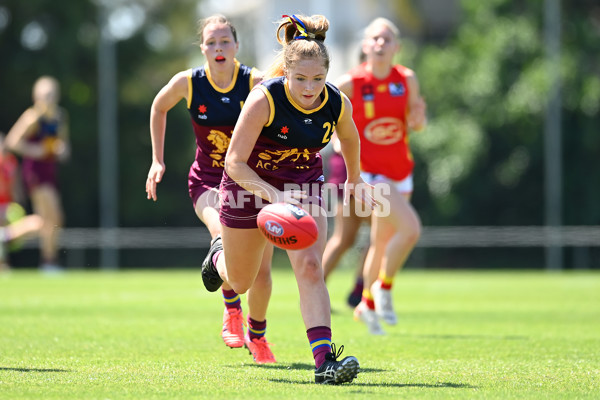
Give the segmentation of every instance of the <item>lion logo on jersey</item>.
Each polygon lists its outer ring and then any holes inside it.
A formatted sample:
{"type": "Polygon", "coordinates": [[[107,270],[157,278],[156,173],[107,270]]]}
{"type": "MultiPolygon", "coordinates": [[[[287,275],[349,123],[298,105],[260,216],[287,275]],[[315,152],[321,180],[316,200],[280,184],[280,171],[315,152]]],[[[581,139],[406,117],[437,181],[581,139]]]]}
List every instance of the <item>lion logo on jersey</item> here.
{"type": "Polygon", "coordinates": [[[294,148],[287,150],[278,150],[276,151],[266,150],[258,155],[260,159],[267,160],[272,160],[276,164],[288,158],[292,158],[291,161],[296,162],[302,157],[303,157],[305,161],[310,161],[310,153],[307,148],[300,152],[298,148],[294,148]],[[277,157],[280,158],[273,159],[277,157]]]}
{"type": "Polygon", "coordinates": [[[210,155],[210,157],[216,160],[220,160],[224,157],[222,156],[227,150],[231,139],[224,133],[218,130],[211,130],[207,138],[215,148],[210,155]]]}
{"type": "Polygon", "coordinates": [[[390,145],[402,140],[405,135],[404,128],[404,124],[400,119],[391,117],[383,117],[375,120],[368,124],[364,131],[365,138],[370,142],[380,145],[390,145]]]}

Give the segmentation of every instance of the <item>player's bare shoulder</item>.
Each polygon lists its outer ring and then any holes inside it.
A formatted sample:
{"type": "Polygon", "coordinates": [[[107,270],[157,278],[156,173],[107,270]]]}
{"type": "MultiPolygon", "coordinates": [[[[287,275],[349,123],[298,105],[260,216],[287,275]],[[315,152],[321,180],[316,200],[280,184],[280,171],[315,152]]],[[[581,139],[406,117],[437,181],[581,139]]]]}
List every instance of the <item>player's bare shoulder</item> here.
{"type": "Polygon", "coordinates": [[[353,77],[349,74],[345,74],[341,76],[336,80],[335,79],[334,85],[342,92],[349,97],[352,97],[353,91],[353,77]]]}

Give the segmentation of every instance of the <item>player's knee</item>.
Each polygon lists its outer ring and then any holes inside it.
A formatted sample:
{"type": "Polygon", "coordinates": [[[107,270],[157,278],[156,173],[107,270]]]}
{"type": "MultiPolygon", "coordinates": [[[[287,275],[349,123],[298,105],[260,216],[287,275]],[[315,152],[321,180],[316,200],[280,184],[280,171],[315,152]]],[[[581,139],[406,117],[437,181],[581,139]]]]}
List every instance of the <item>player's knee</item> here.
{"type": "Polygon", "coordinates": [[[409,228],[404,230],[401,235],[402,236],[402,240],[405,242],[407,246],[414,246],[419,240],[421,236],[421,225],[417,223],[413,224],[409,228]]]}
{"type": "Polygon", "coordinates": [[[272,286],[272,279],[271,277],[270,268],[268,269],[262,269],[259,271],[255,280],[255,285],[259,285],[262,287],[267,287],[272,286]]]}
{"type": "Polygon", "coordinates": [[[299,275],[303,280],[311,282],[317,282],[323,279],[323,272],[320,264],[316,258],[311,257],[307,257],[302,261],[298,271],[299,275]]]}
{"type": "Polygon", "coordinates": [[[251,285],[247,282],[237,281],[233,281],[229,280],[228,282],[229,284],[235,292],[236,293],[242,295],[240,294],[245,294],[249,289],[251,285]]]}

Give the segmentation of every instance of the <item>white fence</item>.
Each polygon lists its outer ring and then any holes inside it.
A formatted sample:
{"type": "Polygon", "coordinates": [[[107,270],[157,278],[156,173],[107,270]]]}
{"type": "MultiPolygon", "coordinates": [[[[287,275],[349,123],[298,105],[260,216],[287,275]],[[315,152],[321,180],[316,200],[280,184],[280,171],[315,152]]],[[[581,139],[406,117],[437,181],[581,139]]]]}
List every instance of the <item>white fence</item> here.
{"type": "MultiPolygon", "coordinates": [[[[600,226],[567,226],[554,228],[539,226],[467,226],[457,227],[425,226],[417,246],[428,248],[471,247],[600,247],[600,226]]],[[[163,227],[131,228],[122,227],[114,229],[86,228],[65,228],[61,237],[61,247],[65,249],[95,249],[111,248],[120,249],[197,248],[210,242],[210,235],[204,227],[189,227],[167,228],[163,227]]],[[[364,226],[360,233],[360,240],[366,240],[368,236],[368,227],[364,226]]],[[[26,242],[26,247],[37,247],[39,243],[35,240],[26,242]]]]}

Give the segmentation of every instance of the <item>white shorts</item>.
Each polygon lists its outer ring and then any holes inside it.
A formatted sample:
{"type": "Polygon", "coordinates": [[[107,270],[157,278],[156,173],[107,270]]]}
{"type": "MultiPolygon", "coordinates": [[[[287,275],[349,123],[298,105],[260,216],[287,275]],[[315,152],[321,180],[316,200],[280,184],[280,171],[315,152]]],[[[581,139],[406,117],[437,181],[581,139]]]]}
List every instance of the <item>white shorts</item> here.
{"type": "Polygon", "coordinates": [[[365,172],[361,172],[361,176],[364,181],[372,185],[383,183],[387,183],[397,191],[402,194],[411,194],[413,191],[413,178],[412,174],[400,181],[396,181],[389,178],[384,175],[380,174],[376,174],[365,172]]]}

